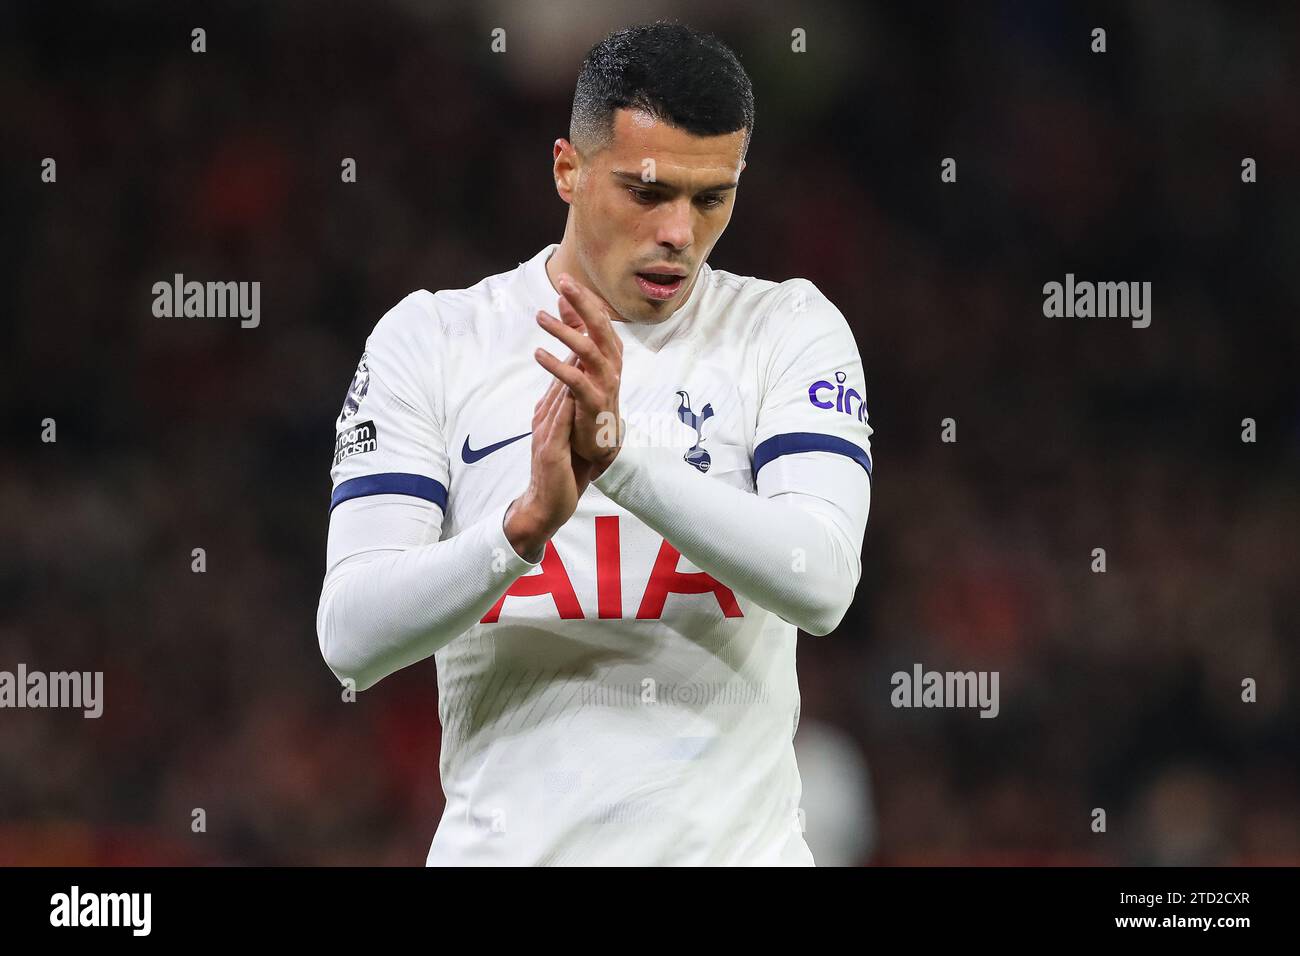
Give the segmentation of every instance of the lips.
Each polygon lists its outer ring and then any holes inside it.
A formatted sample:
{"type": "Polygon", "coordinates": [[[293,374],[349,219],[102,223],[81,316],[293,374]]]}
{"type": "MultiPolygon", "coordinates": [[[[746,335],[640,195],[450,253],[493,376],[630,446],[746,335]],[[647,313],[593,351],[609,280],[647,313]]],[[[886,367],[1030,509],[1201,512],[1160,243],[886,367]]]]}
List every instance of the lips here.
{"type": "Polygon", "coordinates": [[[649,272],[638,272],[635,277],[638,285],[644,294],[651,298],[658,300],[667,300],[674,296],[681,288],[684,282],[685,276],[674,273],[649,272]]]}

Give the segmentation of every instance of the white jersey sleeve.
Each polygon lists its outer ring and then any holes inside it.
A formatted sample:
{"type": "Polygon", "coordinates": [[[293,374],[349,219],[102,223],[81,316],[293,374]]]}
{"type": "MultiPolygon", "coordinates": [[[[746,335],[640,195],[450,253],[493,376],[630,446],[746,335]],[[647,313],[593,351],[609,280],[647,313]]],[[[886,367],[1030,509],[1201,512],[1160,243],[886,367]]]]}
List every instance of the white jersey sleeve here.
{"type": "Polygon", "coordinates": [[[808,280],[795,279],[782,284],[782,296],[768,317],[765,385],[756,428],[753,467],[758,494],[778,499],[791,492],[803,495],[804,506],[832,520],[831,527],[843,532],[840,552],[851,562],[854,583],[860,578],[860,551],[870,508],[873,466],[863,365],[853,333],[841,312],[808,280]]]}
{"type": "Polygon", "coordinates": [[[370,335],[336,423],[336,440],[331,476],[335,485],[330,508],[355,498],[379,494],[400,494],[416,497],[444,508],[447,502],[448,460],[443,434],[441,383],[434,366],[420,364],[422,358],[439,357],[437,322],[430,306],[421,302],[422,293],[413,293],[384,315],[370,335]]]}
{"type": "Polygon", "coordinates": [[[850,507],[861,503],[861,483],[846,497],[841,475],[861,475],[869,492],[872,464],[863,367],[853,333],[841,312],[807,280],[797,279],[782,284],[782,294],[767,319],[764,385],[755,434],[753,466],[760,493],[768,497],[786,491],[808,492],[850,507]]]}
{"type": "Polygon", "coordinates": [[[516,554],[503,529],[506,504],[449,539],[441,540],[444,512],[448,503],[448,457],[443,431],[438,320],[428,293],[413,293],[387,313],[372,332],[336,425],[327,568],[316,618],[321,652],[334,674],[364,690],[394,671],[427,657],[475,624],[521,574],[538,565],[516,554]]]}

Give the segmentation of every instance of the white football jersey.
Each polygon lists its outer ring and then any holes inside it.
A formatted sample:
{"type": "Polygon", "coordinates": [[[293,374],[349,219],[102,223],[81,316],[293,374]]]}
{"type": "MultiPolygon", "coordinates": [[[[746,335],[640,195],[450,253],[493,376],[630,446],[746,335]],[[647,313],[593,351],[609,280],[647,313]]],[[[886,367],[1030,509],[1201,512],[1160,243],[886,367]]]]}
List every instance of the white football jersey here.
{"type": "MultiPolygon", "coordinates": [[[[428,855],[428,864],[811,864],[799,810],[801,787],[793,746],[800,701],[795,669],[796,627],[692,564],[660,535],[600,491],[601,476],[583,495],[574,514],[483,619],[436,651],[445,810],[428,855]]],[[[624,345],[620,408],[633,440],[710,480],[765,497],[796,491],[833,501],[845,492],[844,471],[870,479],[871,461],[862,362],[844,316],[806,279],[773,282],[730,274],[705,265],[685,302],[662,324],[612,323],[624,345]]],[[[553,244],[517,268],[462,290],[412,293],[385,315],[373,331],[337,424],[332,506],[370,496],[408,496],[431,503],[441,513],[427,540],[445,540],[507,506],[529,483],[533,407],[553,380],[532,355],[539,346],[564,359],[568,350],[534,321],[538,309],[558,316],[557,295],[545,271],[553,244]]],[[[819,573],[791,555],[790,578],[819,573]]],[[[866,502],[845,509],[866,520],[866,502]]],[[[866,481],[846,493],[866,498],[866,481]]]]}

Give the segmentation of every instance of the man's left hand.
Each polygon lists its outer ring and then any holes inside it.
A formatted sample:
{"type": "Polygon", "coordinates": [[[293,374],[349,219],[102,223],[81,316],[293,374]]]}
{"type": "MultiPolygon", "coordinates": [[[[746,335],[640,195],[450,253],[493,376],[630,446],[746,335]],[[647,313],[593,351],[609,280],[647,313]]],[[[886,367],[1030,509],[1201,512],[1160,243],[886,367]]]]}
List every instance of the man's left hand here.
{"type": "Polygon", "coordinates": [[[573,452],[593,465],[593,478],[604,472],[617,455],[622,445],[624,424],[619,414],[619,395],[623,347],[605,305],[595,293],[579,284],[566,273],[559,276],[559,319],[543,311],[536,316],[539,325],[566,345],[579,360],[576,366],[562,362],[544,349],[535,350],[536,360],[569,389],[575,399],[574,420],[570,441],[573,452]]]}

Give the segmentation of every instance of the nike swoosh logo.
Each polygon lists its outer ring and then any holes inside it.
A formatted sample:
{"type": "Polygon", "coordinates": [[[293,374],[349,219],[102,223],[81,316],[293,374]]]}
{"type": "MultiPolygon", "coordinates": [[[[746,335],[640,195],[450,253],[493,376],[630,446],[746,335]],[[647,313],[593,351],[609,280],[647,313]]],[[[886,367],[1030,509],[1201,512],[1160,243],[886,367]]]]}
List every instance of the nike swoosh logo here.
{"type": "Polygon", "coordinates": [[[467,435],[462,450],[462,460],[467,464],[472,464],[520,439],[528,436],[532,432],[526,432],[521,434],[478,449],[472,449],[467,435]]]}

